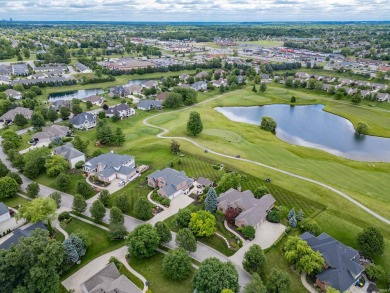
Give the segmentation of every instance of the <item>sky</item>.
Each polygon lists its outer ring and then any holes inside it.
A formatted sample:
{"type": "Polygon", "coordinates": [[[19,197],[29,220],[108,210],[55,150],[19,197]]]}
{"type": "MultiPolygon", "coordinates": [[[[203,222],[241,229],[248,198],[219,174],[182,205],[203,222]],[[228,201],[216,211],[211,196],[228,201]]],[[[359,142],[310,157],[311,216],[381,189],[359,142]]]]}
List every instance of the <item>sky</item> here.
{"type": "Polygon", "coordinates": [[[389,0],[212,0],[84,0],[0,0],[0,19],[7,19],[11,17],[15,20],[64,21],[157,21],[165,22],[170,21],[188,22],[193,21],[202,21],[206,22],[215,21],[221,22],[282,21],[357,21],[390,20],[390,5],[389,0]]]}

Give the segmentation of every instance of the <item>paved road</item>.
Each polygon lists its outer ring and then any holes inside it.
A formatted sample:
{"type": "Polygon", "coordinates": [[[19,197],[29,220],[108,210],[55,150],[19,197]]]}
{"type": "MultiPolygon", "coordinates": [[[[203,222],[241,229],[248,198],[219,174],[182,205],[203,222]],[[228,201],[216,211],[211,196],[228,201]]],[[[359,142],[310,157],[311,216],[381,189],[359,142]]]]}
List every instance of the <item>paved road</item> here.
{"type": "Polygon", "coordinates": [[[207,149],[209,153],[231,159],[245,162],[253,164],[270,169],[277,172],[293,177],[309,182],[310,182],[325,188],[341,196],[357,206],[383,222],[390,225],[390,220],[378,214],[364,205],[354,199],[343,192],[337,189],[322,182],[312,179],[290,172],[271,166],[256,161],[243,158],[237,158],[233,156],[217,152],[210,149],[196,142],[189,138],[185,137],[165,136],[169,131],[168,129],[147,122],[151,119],[167,114],[181,111],[192,108],[201,104],[203,104],[219,98],[224,95],[219,95],[215,97],[185,108],[168,112],[160,113],[144,119],[143,122],[146,125],[150,127],[156,128],[162,131],[162,132],[156,135],[158,138],[167,139],[172,139],[183,140],[188,142],[203,150],[207,149]]]}

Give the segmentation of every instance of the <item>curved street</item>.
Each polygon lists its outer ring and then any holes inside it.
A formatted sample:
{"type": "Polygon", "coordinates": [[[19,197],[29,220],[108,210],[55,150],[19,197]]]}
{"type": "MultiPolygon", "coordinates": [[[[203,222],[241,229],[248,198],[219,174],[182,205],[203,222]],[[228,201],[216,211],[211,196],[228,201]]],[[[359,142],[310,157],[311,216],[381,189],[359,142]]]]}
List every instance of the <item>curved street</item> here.
{"type": "Polygon", "coordinates": [[[160,113],[144,119],[143,122],[146,125],[150,127],[156,128],[163,131],[155,136],[164,139],[172,139],[183,140],[188,142],[203,150],[208,150],[208,152],[219,156],[235,160],[237,160],[253,164],[293,177],[318,185],[327,189],[341,196],[357,206],[383,222],[390,225],[390,220],[380,215],[343,192],[337,189],[322,182],[312,179],[290,172],[252,160],[241,158],[237,158],[233,156],[217,152],[205,147],[191,139],[186,137],[164,136],[170,131],[167,129],[147,122],[151,119],[164,115],[168,113],[172,113],[181,111],[192,108],[201,104],[203,104],[219,98],[224,95],[220,95],[206,100],[188,107],[168,112],[160,113]]]}

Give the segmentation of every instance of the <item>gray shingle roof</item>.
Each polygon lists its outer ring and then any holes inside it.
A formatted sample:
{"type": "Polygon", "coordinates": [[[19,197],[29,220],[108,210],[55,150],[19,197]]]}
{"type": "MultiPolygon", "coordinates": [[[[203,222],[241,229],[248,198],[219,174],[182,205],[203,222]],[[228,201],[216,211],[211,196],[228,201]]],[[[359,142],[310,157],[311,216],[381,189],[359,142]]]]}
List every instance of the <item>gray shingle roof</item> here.
{"type": "Polygon", "coordinates": [[[0,120],[13,120],[17,114],[21,114],[27,118],[29,119],[31,116],[33,112],[32,110],[25,108],[21,107],[17,107],[15,108],[10,110],[0,117],[0,120]]]}
{"type": "Polygon", "coordinates": [[[54,154],[60,155],[64,157],[65,159],[70,160],[81,156],[85,154],[74,148],[72,144],[71,143],[67,143],[67,144],[60,146],[54,149],[54,154]]]}
{"type": "Polygon", "coordinates": [[[113,167],[117,169],[121,167],[123,165],[132,160],[134,160],[134,157],[127,155],[120,155],[112,153],[108,153],[106,154],[102,154],[86,162],[85,165],[91,169],[95,169],[98,165],[100,163],[105,166],[107,166],[105,168],[113,167]]]}
{"type": "Polygon", "coordinates": [[[4,215],[5,214],[9,213],[9,211],[8,207],[1,202],[0,203],[0,216],[4,215]]]}
{"type": "Polygon", "coordinates": [[[148,178],[153,178],[156,182],[159,178],[163,178],[166,183],[166,185],[177,185],[183,182],[183,181],[187,181],[188,183],[193,182],[193,180],[185,175],[184,171],[180,172],[174,169],[170,168],[164,168],[166,169],[156,171],[149,175],[148,178]]]}
{"type": "Polygon", "coordinates": [[[160,108],[162,105],[161,101],[149,100],[142,100],[138,103],[137,107],[140,108],[150,109],[151,108],[160,108]]]}
{"type": "Polygon", "coordinates": [[[85,120],[86,121],[92,122],[97,119],[96,118],[95,115],[92,114],[87,112],[84,112],[77,115],[71,119],[71,123],[75,125],[80,125],[84,124],[85,120]]]}
{"type": "Polygon", "coordinates": [[[63,137],[68,133],[69,129],[69,127],[60,125],[52,125],[48,127],[43,127],[42,131],[37,133],[33,135],[32,136],[33,140],[35,138],[42,139],[46,138],[63,137]]]}
{"type": "Polygon", "coordinates": [[[358,262],[359,256],[358,252],[350,247],[347,246],[325,233],[323,233],[317,237],[307,232],[301,235],[301,239],[305,240],[314,251],[319,251],[323,256],[326,262],[330,266],[316,277],[323,282],[327,282],[334,288],[342,292],[346,291],[349,288],[355,283],[355,276],[359,275],[364,269],[358,262]]]}
{"type": "Polygon", "coordinates": [[[128,105],[124,103],[120,103],[122,104],[115,105],[111,107],[105,111],[107,115],[108,114],[114,114],[114,115],[118,113],[120,112],[118,111],[126,111],[130,109],[131,107],[128,105]]]}
{"type": "Polygon", "coordinates": [[[31,235],[31,231],[35,230],[36,229],[40,229],[47,230],[47,229],[43,223],[44,222],[38,222],[24,229],[19,228],[13,231],[13,235],[0,245],[0,249],[8,249],[14,244],[18,243],[19,239],[22,237],[30,237],[31,235]]]}
{"type": "Polygon", "coordinates": [[[82,284],[89,293],[99,293],[103,292],[108,293],[141,293],[142,291],[138,288],[126,277],[120,274],[114,263],[110,263],[97,273],[87,280],[82,284]]]}

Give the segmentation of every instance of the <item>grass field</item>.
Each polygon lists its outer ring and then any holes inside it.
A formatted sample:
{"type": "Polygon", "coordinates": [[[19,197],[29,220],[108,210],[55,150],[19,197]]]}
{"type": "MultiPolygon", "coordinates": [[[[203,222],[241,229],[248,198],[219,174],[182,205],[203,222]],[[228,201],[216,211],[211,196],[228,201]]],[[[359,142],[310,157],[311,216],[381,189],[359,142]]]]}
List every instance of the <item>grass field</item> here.
{"type": "Polygon", "coordinates": [[[61,275],[61,280],[65,279],[97,257],[119,248],[125,244],[125,240],[115,241],[111,241],[108,237],[107,232],[93,225],[89,224],[77,219],[73,218],[71,222],[63,227],[68,234],[81,232],[87,234],[92,244],[88,247],[87,252],[81,259],[81,264],[75,264],[67,271],[61,275]]]}
{"type": "Polygon", "coordinates": [[[154,293],[170,293],[174,292],[187,293],[193,293],[192,284],[191,284],[194,272],[194,269],[191,270],[190,276],[186,279],[182,281],[178,282],[169,280],[164,277],[162,267],[162,263],[164,256],[162,253],[158,253],[153,256],[149,258],[143,259],[130,258],[129,262],[130,266],[143,276],[148,280],[150,284],[149,289],[154,293]]]}
{"type": "Polygon", "coordinates": [[[15,207],[19,205],[23,205],[28,202],[29,202],[28,200],[20,196],[14,196],[16,197],[8,198],[2,198],[0,201],[1,202],[5,204],[6,206],[11,207],[15,207]]]}

